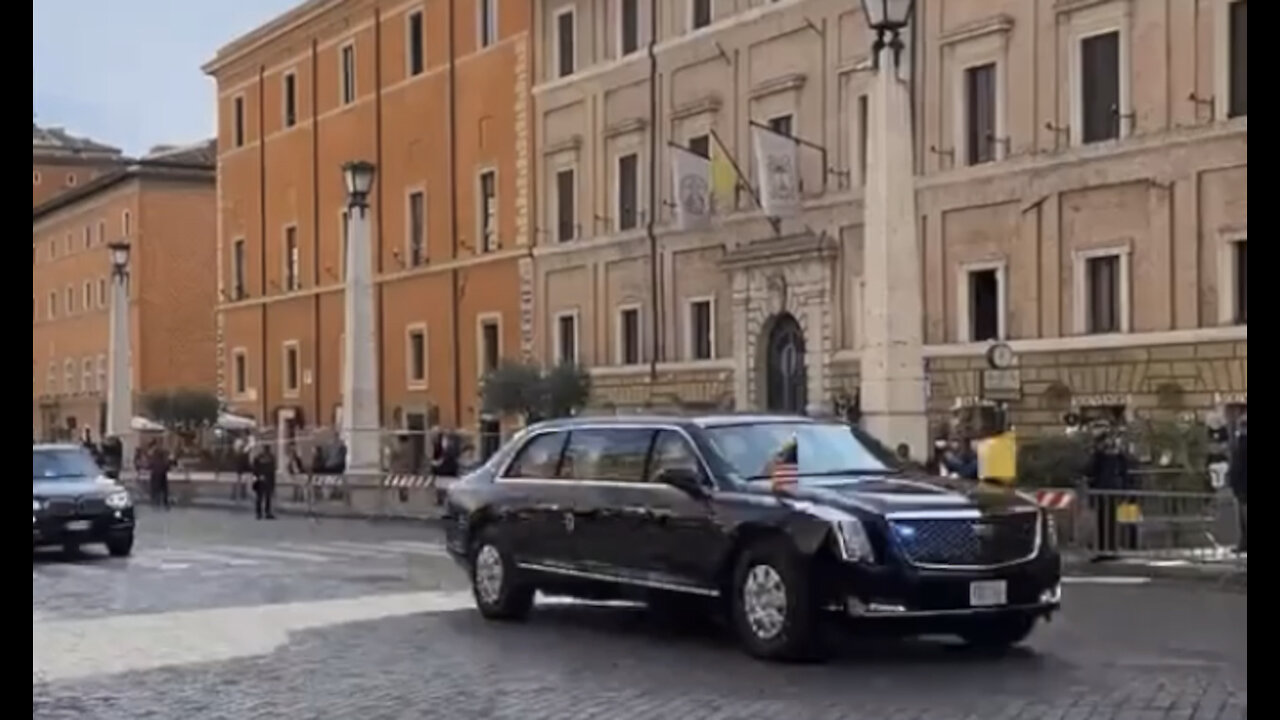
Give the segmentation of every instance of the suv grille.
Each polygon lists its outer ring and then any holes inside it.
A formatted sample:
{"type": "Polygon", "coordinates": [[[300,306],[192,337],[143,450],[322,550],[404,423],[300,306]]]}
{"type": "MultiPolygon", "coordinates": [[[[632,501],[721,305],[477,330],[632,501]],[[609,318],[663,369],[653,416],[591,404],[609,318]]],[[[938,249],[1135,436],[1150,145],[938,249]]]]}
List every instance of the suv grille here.
{"type": "Polygon", "coordinates": [[[1039,525],[1039,512],[1023,512],[1014,514],[990,516],[977,519],[931,518],[927,519],[893,520],[891,524],[899,546],[909,561],[918,565],[949,566],[995,566],[1029,559],[1036,550],[1039,525]]]}
{"type": "Polygon", "coordinates": [[[59,517],[71,517],[75,515],[76,511],[76,500],[69,499],[54,499],[47,501],[46,507],[46,511],[50,516],[59,517]]]}
{"type": "Polygon", "coordinates": [[[85,515],[94,515],[103,514],[108,512],[108,507],[104,499],[86,497],[79,500],[77,507],[78,514],[85,515]]]}

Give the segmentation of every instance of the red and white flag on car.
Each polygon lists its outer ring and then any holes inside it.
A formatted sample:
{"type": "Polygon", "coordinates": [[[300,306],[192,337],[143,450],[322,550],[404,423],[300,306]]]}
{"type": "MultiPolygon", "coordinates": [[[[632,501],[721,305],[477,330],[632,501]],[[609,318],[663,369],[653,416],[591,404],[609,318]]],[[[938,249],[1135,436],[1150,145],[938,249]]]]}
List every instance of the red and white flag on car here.
{"type": "Polygon", "coordinates": [[[771,485],[774,490],[792,487],[798,483],[798,442],[795,436],[792,436],[777,453],[773,461],[770,476],[771,485]]]}

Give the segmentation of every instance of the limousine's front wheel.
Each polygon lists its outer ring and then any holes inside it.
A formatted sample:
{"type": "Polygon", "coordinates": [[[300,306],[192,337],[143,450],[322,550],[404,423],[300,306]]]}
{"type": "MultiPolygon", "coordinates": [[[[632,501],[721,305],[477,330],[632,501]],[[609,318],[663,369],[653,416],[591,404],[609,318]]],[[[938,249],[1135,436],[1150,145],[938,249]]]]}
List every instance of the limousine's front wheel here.
{"type": "Polygon", "coordinates": [[[785,540],[770,538],[755,542],[739,556],[734,575],[731,604],[733,624],[740,641],[749,653],[760,658],[774,660],[802,660],[815,658],[817,614],[814,609],[806,565],[785,540]]]}
{"type": "Polygon", "coordinates": [[[533,607],[534,589],[517,581],[514,564],[509,554],[504,551],[494,532],[489,528],[484,528],[473,548],[471,567],[473,595],[481,615],[488,619],[499,620],[524,620],[533,607]]]}

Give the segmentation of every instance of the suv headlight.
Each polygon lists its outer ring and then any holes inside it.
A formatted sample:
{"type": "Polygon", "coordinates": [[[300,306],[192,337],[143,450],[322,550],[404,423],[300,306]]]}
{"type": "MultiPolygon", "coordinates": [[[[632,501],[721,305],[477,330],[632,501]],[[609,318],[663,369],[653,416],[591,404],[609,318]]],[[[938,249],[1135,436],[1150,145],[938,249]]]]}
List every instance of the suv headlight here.
{"type": "Polygon", "coordinates": [[[1053,549],[1057,548],[1058,544],[1058,535],[1056,518],[1052,512],[1047,510],[1042,512],[1042,537],[1044,545],[1048,548],[1053,549]]]}
{"type": "Polygon", "coordinates": [[[839,553],[843,560],[850,562],[869,562],[874,561],[874,551],[864,525],[861,521],[853,517],[832,521],[839,553]]]}
{"type": "Polygon", "coordinates": [[[42,501],[38,499],[33,499],[33,513],[41,511],[43,509],[44,505],[42,501]]]}
{"type": "Polygon", "coordinates": [[[125,509],[131,505],[131,499],[127,491],[119,491],[111,494],[106,498],[106,504],[111,508],[117,510],[125,509]]]}

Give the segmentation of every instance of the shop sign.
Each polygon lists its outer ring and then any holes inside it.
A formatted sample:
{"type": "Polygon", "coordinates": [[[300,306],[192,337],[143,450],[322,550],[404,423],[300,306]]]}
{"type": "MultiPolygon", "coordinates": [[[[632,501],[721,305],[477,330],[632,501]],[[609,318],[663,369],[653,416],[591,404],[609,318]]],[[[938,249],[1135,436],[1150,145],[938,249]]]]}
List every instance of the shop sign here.
{"type": "Polygon", "coordinates": [[[987,369],[982,372],[982,395],[984,399],[998,401],[1013,401],[1021,399],[1022,393],[1022,384],[1020,368],[987,369]]]}

